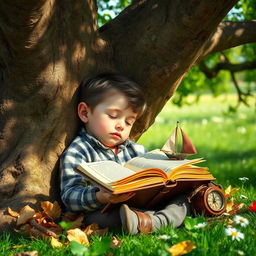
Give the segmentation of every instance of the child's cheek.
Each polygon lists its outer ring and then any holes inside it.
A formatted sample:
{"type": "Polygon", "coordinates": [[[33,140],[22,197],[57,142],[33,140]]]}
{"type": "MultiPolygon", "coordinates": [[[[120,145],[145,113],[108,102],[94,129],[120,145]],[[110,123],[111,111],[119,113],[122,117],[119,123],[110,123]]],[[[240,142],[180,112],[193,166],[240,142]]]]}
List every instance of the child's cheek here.
{"type": "Polygon", "coordinates": [[[98,125],[98,130],[101,132],[107,132],[108,131],[110,126],[108,122],[103,122],[98,125]]]}

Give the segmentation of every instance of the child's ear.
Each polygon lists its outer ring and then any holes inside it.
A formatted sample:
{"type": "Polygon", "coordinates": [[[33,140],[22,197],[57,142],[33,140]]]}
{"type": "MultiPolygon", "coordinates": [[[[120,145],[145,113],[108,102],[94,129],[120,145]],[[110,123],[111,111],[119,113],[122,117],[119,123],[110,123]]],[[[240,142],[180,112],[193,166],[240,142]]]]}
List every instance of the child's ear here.
{"type": "Polygon", "coordinates": [[[89,109],[88,105],[84,102],[80,102],[78,105],[78,115],[80,119],[83,123],[87,123],[88,121],[88,113],[89,109]]]}

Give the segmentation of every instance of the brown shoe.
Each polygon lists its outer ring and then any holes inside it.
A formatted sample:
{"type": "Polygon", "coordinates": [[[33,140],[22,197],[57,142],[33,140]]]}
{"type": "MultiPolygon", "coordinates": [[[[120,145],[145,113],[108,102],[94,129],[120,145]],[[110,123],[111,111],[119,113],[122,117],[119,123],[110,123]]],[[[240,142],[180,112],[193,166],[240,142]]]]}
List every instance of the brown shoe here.
{"type": "Polygon", "coordinates": [[[136,234],[139,232],[146,234],[150,233],[152,230],[152,220],[150,215],[139,211],[133,210],[130,209],[126,204],[122,204],[120,208],[120,219],[121,217],[122,226],[128,233],[132,234],[136,234]]]}

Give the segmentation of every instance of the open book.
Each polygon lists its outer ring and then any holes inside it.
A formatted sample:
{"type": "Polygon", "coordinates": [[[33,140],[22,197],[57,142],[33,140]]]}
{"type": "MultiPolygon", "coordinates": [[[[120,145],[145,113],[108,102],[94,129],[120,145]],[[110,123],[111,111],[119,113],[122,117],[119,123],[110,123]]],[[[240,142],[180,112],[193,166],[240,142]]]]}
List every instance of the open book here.
{"type": "Polygon", "coordinates": [[[201,158],[190,160],[170,160],[165,153],[159,150],[155,150],[145,154],[142,156],[134,158],[129,161],[123,166],[113,161],[106,161],[87,163],[78,166],[78,172],[87,177],[91,181],[116,194],[135,191],[157,186],[167,185],[168,184],[183,180],[199,180],[210,181],[215,179],[208,171],[207,167],[196,166],[195,164],[205,161],[201,158]]]}
{"type": "Polygon", "coordinates": [[[201,185],[209,183],[215,179],[209,171],[207,167],[203,167],[196,165],[206,160],[200,158],[189,160],[184,158],[184,156],[195,154],[196,149],[185,133],[178,127],[178,123],[176,128],[164,145],[162,149],[157,149],[147,153],[142,156],[131,159],[123,166],[113,161],[105,161],[88,163],[84,163],[78,167],[77,171],[93,183],[108,190],[114,194],[118,194],[128,192],[136,192],[135,196],[130,199],[126,203],[131,206],[147,209],[157,206],[162,203],[165,203],[177,194],[191,192],[201,185]],[[182,134],[182,148],[181,155],[177,149],[177,136],[179,128],[182,134]]]}

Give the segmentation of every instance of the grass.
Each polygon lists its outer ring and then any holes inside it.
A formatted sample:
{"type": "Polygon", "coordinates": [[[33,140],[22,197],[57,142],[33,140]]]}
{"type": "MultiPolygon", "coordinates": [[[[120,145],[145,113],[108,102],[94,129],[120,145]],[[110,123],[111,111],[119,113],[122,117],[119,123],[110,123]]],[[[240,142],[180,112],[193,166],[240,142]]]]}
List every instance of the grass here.
{"type": "MultiPolygon", "coordinates": [[[[226,187],[230,185],[241,188],[235,195],[237,201],[245,203],[246,207],[256,200],[256,174],[255,141],[256,125],[255,109],[251,108],[241,107],[237,113],[226,113],[229,104],[234,104],[236,99],[233,95],[216,98],[208,96],[203,96],[199,103],[179,108],[168,103],[149,130],[138,141],[150,149],[161,147],[174,127],[177,120],[181,122],[183,128],[195,144],[199,155],[207,159],[207,165],[219,183],[226,187]],[[240,181],[239,177],[248,177],[249,181],[240,181]],[[245,195],[247,199],[241,199],[239,195],[245,195]]],[[[73,243],[63,248],[53,249],[48,239],[31,239],[19,234],[3,234],[0,238],[0,255],[14,255],[19,252],[30,251],[36,251],[41,255],[137,255],[171,255],[165,250],[173,245],[184,240],[191,240],[196,247],[188,254],[196,256],[205,255],[209,256],[248,255],[256,255],[256,218],[256,214],[244,211],[241,215],[249,220],[248,227],[242,227],[237,224],[233,226],[245,235],[239,242],[224,234],[228,224],[214,219],[210,221],[200,217],[193,219],[188,218],[183,227],[176,229],[169,227],[148,235],[140,235],[134,236],[126,235],[119,231],[114,235],[123,240],[122,246],[118,249],[109,248],[109,241],[113,234],[103,237],[91,237],[91,246],[87,249],[73,243]],[[194,220],[198,222],[209,222],[206,228],[196,230],[192,224],[194,220]],[[167,240],[160,239],[159,235],[167,235],[167,240]]]]}

